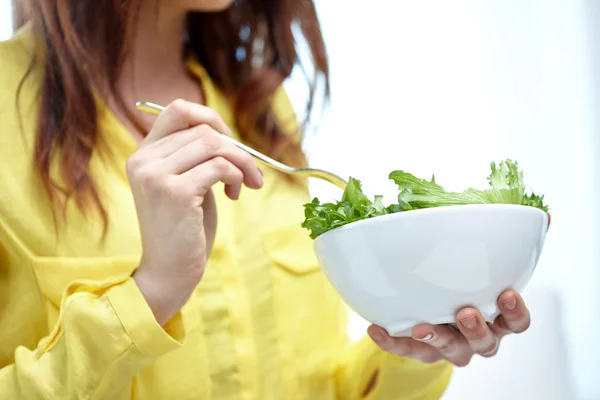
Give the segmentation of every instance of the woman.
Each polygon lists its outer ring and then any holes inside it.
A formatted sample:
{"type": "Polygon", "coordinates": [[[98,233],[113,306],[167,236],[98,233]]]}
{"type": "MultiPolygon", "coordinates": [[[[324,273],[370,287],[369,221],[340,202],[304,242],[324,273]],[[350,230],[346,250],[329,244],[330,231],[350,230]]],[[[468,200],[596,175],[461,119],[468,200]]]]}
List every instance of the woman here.
{"type": "Polygon", "coordinates": [[[309,200],[305,182],[258,169],[252,158],[223,139],[222,133],[231,135],[287,163],[302,166],[305,162],[294,114],[281,85],[298,61],[291,30],[296,21],[311,50],[313,74],[327,83],[327,59],[312,1],[222,0],[176,0],[66,1],[39,0],[15,4],[15,10],[27,11],[27,21],[9,41],[0,44],[0,157],[3,161],[0,178],[0,399],[394,399],[438,399],[446,388],[453,365],[465,366],[474,354],[493,356],[503,335],[527,329],[530,316],[520,296],[509,290],[498,299],[502,315],[489,327],[476,309],[467,308],[458,312],[458,327],[421,325],[414,328],[412,338],[391,338],[377,325],[358,343],[351,346],[345,334],[347,317],[342,303],[321,273],[306,232],[299,227],[303,217],[302,204],[309,200]],[[170,106],[157,118],[138,114],[133,106],[140,99],[170,106]]]}

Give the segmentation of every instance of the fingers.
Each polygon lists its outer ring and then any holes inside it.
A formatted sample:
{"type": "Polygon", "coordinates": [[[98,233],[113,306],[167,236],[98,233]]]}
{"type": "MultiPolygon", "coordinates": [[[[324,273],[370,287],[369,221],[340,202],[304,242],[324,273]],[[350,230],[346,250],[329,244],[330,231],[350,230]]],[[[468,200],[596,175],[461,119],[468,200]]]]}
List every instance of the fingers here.
{"type": "Polygon", "coordinates": [[[487,357],[494,356],[497,352],[499,343],[499,339],[490,328],[481,315],[476,309],[470,307],[461,310],[457,315],[457,324],[460,331],[466,339],[470,347],[474,353],[487,357]]]}
{"type": "Polygon", "coordinates": [[[223,157],[216,157],[196,166],[178,177],[179,181],[190,193],[200,196],[204,196],[210,187],[219,182],[223,182],[226,186],[226,194],[233,200],[238,199],[244,176],[243,172],[232,163],[223,157]]]}
{"type": "Polygon", "coordinates": [[[222,119],[218,113],[212,109],[198,104],[189,102],[182,100],[175,100],[158,116],[151,130],[142,143],[144,146],[157,141],[173,133],[185,130],[198,125],[205,124],[210,126],[217,132],[231,136],[231,131],[227,125],[222,119]]]}
{"type": "Polygon", "coordinates": [[[410,338],[394,338],[389,336],[385,329],[375,325],[371,325],[367,331],[372,340],[383,350],[397,355],[413,359],[419,360],[425,363],[433,363],[438,361],[444,359],[443,355],[433,347],[410,338]]]}
{"type": "Polygon", "coordinates": [[[181,174],[212,158],[221,157],[225,159],[237,167],[243,174],[245,184],[249,187],[256,189],[262,187],[262,176],[255,162],[251,155],[225,140],[222,136],[211,128],[205,125],[201,125],[191,129],[198,132],[197,139],[192,141],[165,158],[161,166],[167,173],[177,175],[181,174]]]}
{"type": "Polygon", "coordinates": [[[469,363],[473,355],[473,352],[464,336],[458,330],[446,325],[436,325],[422,324],[413,328],[412,333],[412,337],[416,340],[426,343],[437,350],[447,360],[460,367],[465,366],[469,363]]]}
{"type": "Polygon", "coordinates": [[[531,324],[530,314],[521,296],[516,292],[512,290],[507,290],[498,298],[498,303],[501,313],[492,326],[492,330],[500,336],[506,335],[508,333],[521,333],[527,330],[531,324]]]}
{"type": "Polygon", "coordinates": [[[128,175],[136,171],[153,171],[153,175],[162,175],[175,185],[184,184],[196,191],[192,194],[202,195],[207,192],[211,185],[221,181],[226,185],[226,194],[233,199],[238,198],[242,183],[251,188],[257,189],[263,186],[262,174],[251,156],[224,139],[222,133],[231,136],[231,131],[215,110],[198,104],[177,100],[172,103],[159,115],[151,131],[140,146],[140,150],[128,159],[128,175]],[[183,179],[171,179],[180,175],[183,179]],[[201,167],[203,163],[208,163],[206,167],[201,167]],[[189,183],[192,176],[194,181],[189,183]]]}
{"type": "Polygon", "coordinates": [[[152,143],[145,145],[144,150],[145,157],[149,159],[156,160],[163,159],[172,154],[181,148],[194,141],[199,139],[201,136],[201,131],[197,129],[191,128],[189,129],[183,130],[162,138],[152,143]]]}
{"type": "Polygon", "coordinates": [[[383,350],[396,354],[420,360],[426,362],[435,362],[441,359],[445,359],[459,367],[466,366],[475,353],[485,357],[491,357],[497,353],[501,337],[511,333],[522,333],[530,327],[530,314],[521,297],[518,293],[512,290],[507,290],[497,299],[501,314],[492,325],[488,325],[478,310],[468,307],[460,310],[456,317],[458,330],[446,325],[438,325],[422,324],[414,327],[412,331],[413,340],[405,338],[392,338],[380,327],[373,325],[368,330],[370,336],[383,350]]]}

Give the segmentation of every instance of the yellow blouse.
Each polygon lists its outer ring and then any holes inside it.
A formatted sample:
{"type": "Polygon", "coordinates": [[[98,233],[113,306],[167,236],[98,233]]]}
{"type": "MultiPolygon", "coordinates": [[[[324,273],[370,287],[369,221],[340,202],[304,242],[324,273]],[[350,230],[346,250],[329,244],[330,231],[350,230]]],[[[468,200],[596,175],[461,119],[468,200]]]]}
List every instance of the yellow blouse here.
{"type": "MultiPolygon", "coordinates": [[[[96,214],[82,215],[73,203],[68,206],[66,223],[55,226],[50,209],[32,165],[32,157],[42,70],[36,66],[23,87],[19,103],[22,115],[20,122],[15,101],[17,88],[33,53],[34,32],[28,25],[0,45],[0,243],[0,399],[147,399],[312,399],[439,399],[448,384],[452,368],[445,362],[429,365],[382,352],[368,337],[352,344],[346,334],[348,313],[319,268],[308,233],[299,226],[303,218],[302,204],[309,200],[308,193],[265,169],[265,187],[257,191],[243,191],[239,201],[229,201],[218,187],[215,191],[219,215],[218,233],[205,276],[186,305],[163,329],[156,321],[130,274],[139,263],[141,244],[135,210],[124,168],[126,159],[137,149],[133,138],[106,107],[99,103],[99,129],[111,152],[109,157],[93,156],[90,166],[109,214],[108,237],[101,243],[102,223],[96,214]],[[366,386],[377,371],[379,376],[373,389],[365,395],[366,386]]],[[[190,69],[199,79],[205,92],[207,105],[217,110],[228,124],[233,125],[230,105],[198,64],[191,64],[190,69]]],[[[275,106],[281,118],[294,117],[291,106],[282,89],[276,97],[275,106]]]]}

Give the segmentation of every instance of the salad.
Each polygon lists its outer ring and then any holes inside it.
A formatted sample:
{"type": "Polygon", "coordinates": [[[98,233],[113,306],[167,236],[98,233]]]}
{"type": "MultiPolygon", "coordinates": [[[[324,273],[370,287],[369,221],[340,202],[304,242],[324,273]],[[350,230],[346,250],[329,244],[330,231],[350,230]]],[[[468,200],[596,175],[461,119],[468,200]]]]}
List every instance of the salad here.
{"type": "Polygon", "coordinates": [[[471,188],[462,192],[449,192],[435,182],[435,176],[428,180],[418,178],[408,172],[397,170],[390,173],[389,177],[399,187],[398,202],[385,207],[382,196],[375,196],[373,202],[363,193],[360,181],[351,177],[340,201],[333,203],[321,203],[318,198],[314,198],[310,203],[304,205],[305,217],[302,227],[310,231],[310,237],[314,239],[326,232],[344,225],[358,221],[383,215],[420,209],[445,206],[473,204],[514,204],[535,207],[546,212],[550,209],[543,202],[544,196],[526,192],[522,173],[517,162],[508,159],[498,164],[491,162],[491,172],[488,178],[489,188],[485,190],[479,190],[471,188]]]}

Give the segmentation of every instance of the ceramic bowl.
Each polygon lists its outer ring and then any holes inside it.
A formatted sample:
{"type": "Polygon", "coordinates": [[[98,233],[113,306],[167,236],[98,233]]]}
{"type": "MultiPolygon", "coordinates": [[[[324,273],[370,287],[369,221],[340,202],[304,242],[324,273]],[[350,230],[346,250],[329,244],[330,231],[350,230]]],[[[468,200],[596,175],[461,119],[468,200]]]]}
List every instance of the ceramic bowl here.
{"type": "Polygon", "coordinates": [[[540,210],[529,206],[495,205],[451,206],[403,212],[356,222],[330,231],[318,237],[314,243],[316,255],[328,279],[349,307],[369,322],[382,326],[394,337],[409,336],[413,326],[420,323],[441,324],[454,324],[456,313],[465,306],[473,306],[480,310],[486,320],[492,322],[499,313],[496,299],[505,290],[511,288],[521,293],[531,278],[540,257],[548,227],[548,215],[540,210]]]}

